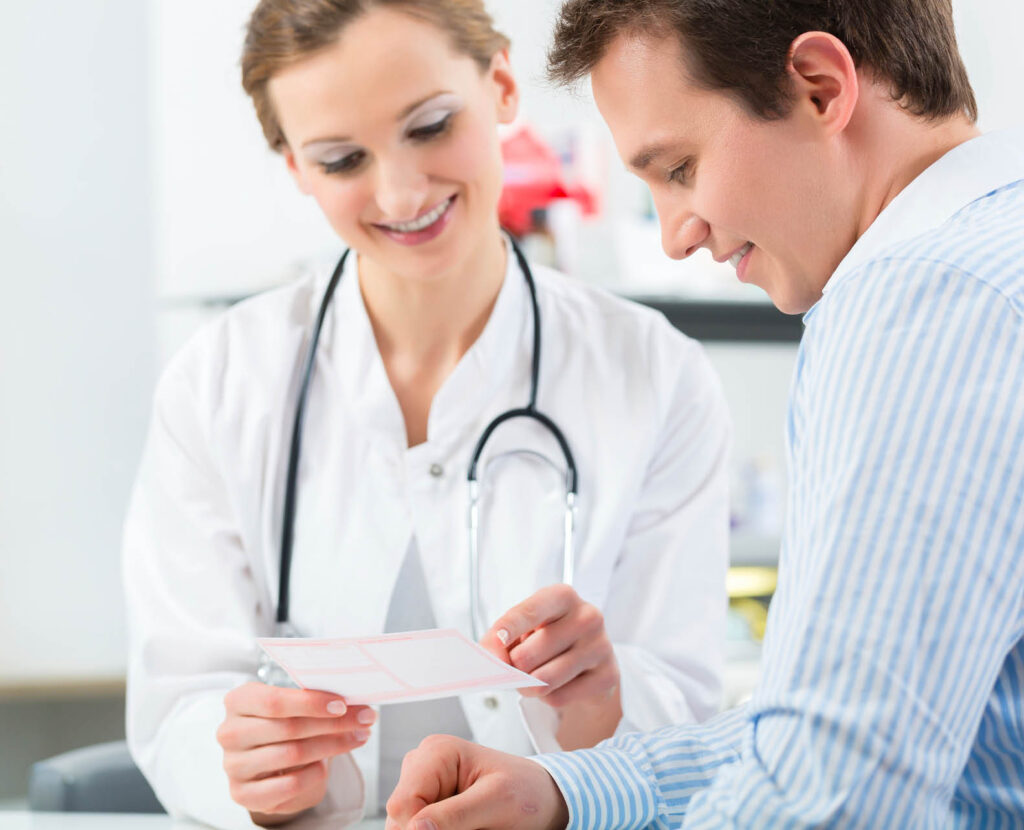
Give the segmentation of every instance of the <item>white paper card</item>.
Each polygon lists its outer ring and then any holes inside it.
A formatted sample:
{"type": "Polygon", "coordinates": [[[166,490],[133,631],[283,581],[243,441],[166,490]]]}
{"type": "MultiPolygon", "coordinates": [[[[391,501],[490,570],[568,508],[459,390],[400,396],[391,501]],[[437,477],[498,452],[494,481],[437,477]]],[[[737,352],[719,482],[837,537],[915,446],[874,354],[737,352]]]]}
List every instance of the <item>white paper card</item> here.
{"type": "Polygon", "coordinates": [[[351,704],[380,704],[433,699],[454,696],[467,692],[547,685],[508,665],[454,629],[435,629],[346,639],[266,638],[256,641],[301,688],[329,691],[341,695],[351,704]]]}

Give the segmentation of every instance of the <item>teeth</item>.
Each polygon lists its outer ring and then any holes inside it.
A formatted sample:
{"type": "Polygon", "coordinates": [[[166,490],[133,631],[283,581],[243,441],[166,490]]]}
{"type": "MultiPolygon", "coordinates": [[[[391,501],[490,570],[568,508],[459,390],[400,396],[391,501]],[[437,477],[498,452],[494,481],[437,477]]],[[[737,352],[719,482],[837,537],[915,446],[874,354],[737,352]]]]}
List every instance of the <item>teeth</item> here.
{"type": "Polygon", "coordinates": [[[451,197],[431,211],[418,219],[410,222],[389,224],[383,226],[395,231],[405,233],[417,232],[428,227],[438,220],[444,213],[451,202],[453,197],[451,197]]]}
{"type": "Polygon", "coordinates": [[[752,249],[753,245],[748,242],[745,246],[730,257],[729,261],[733,268],[738,268],[738,266],[743,257],[752,249]]]}

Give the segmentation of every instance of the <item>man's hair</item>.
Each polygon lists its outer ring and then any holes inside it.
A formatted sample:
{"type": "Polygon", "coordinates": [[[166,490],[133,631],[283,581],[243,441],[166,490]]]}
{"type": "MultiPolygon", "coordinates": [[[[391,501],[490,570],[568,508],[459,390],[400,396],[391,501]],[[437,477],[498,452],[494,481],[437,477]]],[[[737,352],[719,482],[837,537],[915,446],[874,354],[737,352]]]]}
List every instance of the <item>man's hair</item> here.
{"type": "Polygon", "coordinates": [[[791,43],[803,32],[824,31],[843,41],[858,67],[889,88],[892,98],[913,115],[936,120],[963,114],[973,122],[977,119],[977,104],[956,44],[950,0],[567,0],[560,11],[548,60],[549,78],[559,83],[574,83],[590,73],[618,35],[675,36],[683,49],[686,70],[697,85],[733,94],[751,114],[764,119],[782,118],[792,109],[792,91],[786,70],[791,43]]]}

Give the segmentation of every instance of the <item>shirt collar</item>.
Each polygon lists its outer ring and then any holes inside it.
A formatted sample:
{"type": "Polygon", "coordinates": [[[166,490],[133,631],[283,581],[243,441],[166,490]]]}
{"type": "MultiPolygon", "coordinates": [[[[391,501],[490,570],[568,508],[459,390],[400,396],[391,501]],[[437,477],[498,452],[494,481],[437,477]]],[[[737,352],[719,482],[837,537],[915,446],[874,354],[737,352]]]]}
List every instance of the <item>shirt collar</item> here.
{"type": "Polygon", "coordinates": [[[897,195],[856,242],[823,288],[824,295],[845,276],[896,243],[918,236],[946,222],[961,209],[972,202],[1006,185],[1024,178],[1024,128],[1012,128],[976,137],[955,147],[926,169],[897,195]]]}

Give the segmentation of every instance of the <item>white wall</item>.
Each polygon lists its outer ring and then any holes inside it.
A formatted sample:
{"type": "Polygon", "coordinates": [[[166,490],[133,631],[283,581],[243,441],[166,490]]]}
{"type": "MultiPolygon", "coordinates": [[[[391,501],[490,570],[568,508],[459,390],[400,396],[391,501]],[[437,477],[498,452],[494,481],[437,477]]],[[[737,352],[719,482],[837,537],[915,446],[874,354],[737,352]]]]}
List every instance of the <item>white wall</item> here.
{"type": "MultiPolygon", "coordinates": [[[[81,0],[53,4],[0,0],[0,90],[4,128],[0,132],[0,271],[5,295],[0,307],[0,678],[44,672],[117,672],[123,663],[118,557],[120,527],[128,488],[136,466],[154,378],[154,293],[168,299],[251,290],[285,277],[297,260],[330,252],[338,246],[313,205],[296,193],[277,158],[268,151],[238,82],[237,61],[243,23],[254,0],[81,0]]],[[[1024,121],[1019,83],[1024,74],[1024,53],[1013,40],[1024,27],[1024,5],[1018,0],[955,0],[964,53],[981,102],[983,126],[991,128],[1024,121]]],[[[595,115],[586,95],[576,102],[543,83],[543,57],[557,0],[492,0],[495,16],[514,41],[513,58],[524,86],[524,114],[550,131],[595,115]]],[[[641,190],[620,171],[611,178],[612,211],[632,211],[641,190]]],[[[752,430],[742,441],[753,447],[778,445],[778,430],[740,412],[737,421],[752,430]]],[[[595,279],[616,262],[598,243],[614,237],[601,232],[589,248],[595,279]]],[[[201,315],[178,307],[174,313],[179,339],[201,315]]],[[[741,354],[718,354],[727,373],[742,372],[741,354]]],[[[609,169],[621,170],[609,147],[609,169]]],[[[783,357],[774,376],[785,377],[783,357]]]]}
{"type": "Polygon", "coordinates": [[[78,0],[54,4],[5,0],[0,6],[0,119],[0,281],[0,552],[0,687],[42,675],[119,674],[123,665],[123,628],[118,571],[120,528],[129,486],[136,467],[154,376],[155,350],[146,105],[145,6],[134,0],[78,0]]]}

